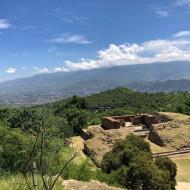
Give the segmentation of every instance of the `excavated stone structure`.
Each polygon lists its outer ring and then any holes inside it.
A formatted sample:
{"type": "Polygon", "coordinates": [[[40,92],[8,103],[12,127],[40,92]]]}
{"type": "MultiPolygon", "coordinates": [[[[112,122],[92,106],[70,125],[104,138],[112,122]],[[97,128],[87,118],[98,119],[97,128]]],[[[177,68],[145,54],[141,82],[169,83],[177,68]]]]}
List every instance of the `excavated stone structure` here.
{"type": "Polygon", "coordinates": [[[86,154],[91,156],[95,164],[99,167],[102,159],[105,154],[110,151],[115,143],[119,140],[124,140],[128,134],[133,134],[150,141],[155,144],[161,147],[165,146],[165,142],[162,138],[158,131],[158,129],[165,127],[166,123],[172,120],[164,114],[160,113],[146,113],[144,114],[131,115],[121,116],[115,116],[103,117],[101,125],[91,126],[87,129],[83,129],[81,132],[81,136],[84,140],[84,147],[83,152],[86,154]]]}
{"type": "Polygon", "coordinates": [[[140,114],[142,115],[137,115],[119,116],[115,116],[103,117],[102,120],[102,125],[101,125],[103,129],[107,130],[112,129],[117,129],[121,127],[125,127],[127,122],[131,122],[133,126],[134,125],[140,125],[140,124],[144,125],[148,128],[149,128],[153,125],[151,124],[155,124],[159,122],[156,116],[157,115],[149,114],[140,114]]]}

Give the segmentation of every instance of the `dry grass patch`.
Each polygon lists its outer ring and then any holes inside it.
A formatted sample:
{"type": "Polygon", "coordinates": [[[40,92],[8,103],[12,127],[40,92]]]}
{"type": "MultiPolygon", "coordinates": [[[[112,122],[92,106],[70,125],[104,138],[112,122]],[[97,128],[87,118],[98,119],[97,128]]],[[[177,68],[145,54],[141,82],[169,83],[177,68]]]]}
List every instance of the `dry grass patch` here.
{"type": "Polygon", "coordinates": [[[184,182],[178,182],[176,189],[177,190],[190,190],[190,183],[184,182]]]}
{"type": "Polygon", "coordinates": [[[162,147],[158,145],[157,145],[149,140],[147,139],[144,140],[150,144],[150,148],[153,154],[157,153],[171,151],[176,149],[169,149],[166,147],[162,147]]]}
{"type": "Polygon", "coordinates": [[[176,163],[177,167],[177,181],[182,182],[190,182],[190,155],[185,155],[187,156],[175,157],[171,159],[176,163]]]}

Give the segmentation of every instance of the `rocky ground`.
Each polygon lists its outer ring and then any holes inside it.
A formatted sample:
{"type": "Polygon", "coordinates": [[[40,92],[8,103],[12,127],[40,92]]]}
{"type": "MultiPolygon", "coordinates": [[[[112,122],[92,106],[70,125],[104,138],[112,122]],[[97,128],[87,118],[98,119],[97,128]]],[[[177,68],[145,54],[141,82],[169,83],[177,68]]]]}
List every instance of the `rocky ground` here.
{"type": "Polygon", "coordinates": [[[129,128],[127,127],[116,129],[105,130],[103,129],[99,126],[92,126],[88,128],[88,132],[93,136],[93,138],[86,141],[85,142],[85,152],[86,152],[90,155],[97,166],[99,166],[104,155],[106,153],[110,151],[116,141],[120,139],[125,139],[126,137],[130,132],[129,128]]]}
{"type": "MultiPolygon", "coordinates": [[[[190,148],[190,117],[186,115],[173,113],[160,113],[159,115],[163,118],[168,118],[162,122],[154,125],[154,128],[163,141],[164,143],[164,147],[158,146],[155,141],[150,142],[146,136],[145,138],[150,144],[153,153],[170,151],[174,151],[180,149],[186,148],[190,148]]],[[[134,132],[143,127],[140,125],[132,125],[130,122],[126,127],[122,127],[118,129],[105,130],[99,125],[94,126],[90,126],[87,130],[92,138],[86,141],[85,142],[85,152],[90,155],[97,166],[99,166],[104,155],[106,153],[110,151],[116,141],[120,139],[125,139],[128,134],[133,133],[140,136],[142,132],[134,132]]]]}
{"type": "MultiPolygon", "coordinates": [[[[175,150],[182,147],[189,147],[190,143],[190,116],[185,115],[181,114],[171,113],[161,113],[171,119],[163,123],[158,124],[158,133],[160,134],[163,139],[165,143],[164,147],[159,146],[152,142],[151,143],[148,139],[144,139],[149,142],[153,153],[160,152],[164,152],[168,151],[175,150]],[[159,125],[162,125],[161,128],[159,125]]],[[[86,141],[80,137],[73,138],[74,146],[80,153],[81,151],[82,157],[86,157],[85,156],[82,151],[84,147],[83,148],[84,142],[91,153],[92,160],[95,161],[97,166],[100,164],[104,154],[109,151],[110,151],[116,141],[120,139],[125,139],[127,135],[135,129],[132,126],[124,127],[125,128],[106,130],[102,129],[100,125],[96,126],[90,126],[87,130],[89,134],[93,137],[86,141]]],[[[190,190],[189,175],[189,155],[187,155],[183,158],[182,156],[173,158],[177,165],[178,169],[177,180],[179,180],[176,189],[179,190],[190,190]]],[[[66,189],[64,190],[72,190],[76,189],[83,190],[95,190],[93,189],[102,190],[119,190],[119,189],[107,186],[106,184],[95,181],[87,182],[80,182],[73,180],[67,180],[64,182],[66,189]]]]}
{"type": "Polygon", "coordinates": [[[64,188],[64,190],[122,190],[122,189],[114,187],[111,187],[104,183],[102,183],[98,181],[91,180],[90,182],[85,182],[69,179],[71,180],[66,180],[63,182],[64,188]]]}
{"type": "Polygon", "coordinates": [[[161,138],[164,143],[164,147],[168,148],[166,149],[176,150],[186,148],[190,148],[190,116],[185,115],[181,114],[173,113],[163,113],[167,116],[172,120],[165,123],[155,125],[155,128],[157,132],[161,138]]]}
{"type": "MultiPolygon", "coordinates": [[[[99,182],[99,181],[92,180],[89,182],[84,182],[71,179],[69,180],[63,180],[62,184],[64,188],[64,190],[124,190],[124,189],[108,186],[107,184],[99,182]]],[[[178,182],[176,188],[176,190],[190,190],[190,183],[186,182],[178,182]]]]}

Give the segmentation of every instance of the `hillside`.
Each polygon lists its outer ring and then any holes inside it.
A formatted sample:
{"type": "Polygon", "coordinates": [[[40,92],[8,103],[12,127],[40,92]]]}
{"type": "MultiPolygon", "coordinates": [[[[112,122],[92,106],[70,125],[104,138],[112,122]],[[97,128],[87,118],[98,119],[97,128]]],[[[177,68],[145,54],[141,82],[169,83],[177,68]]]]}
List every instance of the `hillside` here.
{"type": "Polygon", "coordinates": [[[61,99],[66,98],[75,94],[83,96],[88,95],[109,89],[112,89],[121,86],[127,86],[133,89],[144,91],[152,92],[163,91],[189,91],[189,86],[190,72],[190,62],[171,62],[169,63],[163,63],[145,64],[137,65],[119,66],[108,68],[95,69],[86,71],[64,72],[53,73],[38,75],[32,77],[19,79],[0,83],[0,103],[6,105],[14,104],[15,105],[25,105],[38,104],[46,102],[50,102],[61,99]],[[187,79],[185,80],[179,80],[181,79],[187,79]]]}
{"type": "MultiPolygon", "coordinates": [[[[123,183],[117,180],[112,174],[106,173],[102,170],[96,168],[91,159],[92,157],[86,158],[84,153],[80,154],[75,150],[81,148],[78,136],[80,135],[82,129],[86,130],[88,126],[101,124],[100,119],[105,116],[124,115],[137,114],[145,112],[155,112],[160,111],[177,112],[190,114],[190,94],[186,92],[174,93],[144,93],[131,90],[127,88],[118,88],[110,90],[84,97],[79,97],[75,96],[71,98],[40,106],[0,109],[0,136],[1,140],[0,147],[0,165],[2,172],[2,176],[0,179],[0,184],[5,185],[5,190],[10,185],[15,178],[12,176],[12,172],[17,175],[21,172],[20,168],[26,169],[26,161],[32,150],[32,146],[35,142],[36,137],[36,133],[38,134],[40,127],[46,127],[45,135],[48,139],[44,148],[44,160],[48,159],[47,172],[52,171],[54,173],[47,173],[54,176],[64,164],[68,160],[72,157],[73,153],[77,152],[77,157],[73,160],[71,165],[64,170],[62,177],[64,180],[71,179],[82,181],[98,180],[112,186],[120,187],[123,183]],[[9,175],[7,177],[7,171],[9,175]]],[[[112,145],[116,142],[109,139],[113,133],[116,139],[122,137],[123,140],[128,133],[122,130],[120,131],[106,131],[105,135],[100,138],[104,141],[103,145],[105,146],[105,141],[109,141],[112,145]]],[[[148,153],[143,152],[143,155],[148,159],[151,164],[151,170],[148,169],[150,165],[146,165],[146,170],[153,174],[160,170],[155,170],[155,164],[150,152],[148,153]]],[[[139,155],[138,160],[140,165],[134,170],[141,172],[141,165],[142,161],[141,154],[136,148],[134,156],[139,155]]],[[[40,159],[38,149],[37,149],[33,159],[40,159]]],[[[40,140],[42,137],[43,129],[40,133],[41,138],[38,141],[38,147],[40,147],[40,140]]],[[[80,183],[77,185],[86,185],[86,183],[80,183]]],[[[94,143],[90,145],[98,145],[98,143],[94,143]]],[[[127,164],[126,168],[131,168],[127,164]]],[[[121,172],[129,171],[127,169],[121,172]]],[[[164,181],[165,178],[160,178],[164,181]]],[[[101,149],[99,145],[98,150],[101,149]]],[[[151,178],[145,178],[149,180],[151,178]]]]}
{"type": "Polygon", "coordinates": [[[137,90],[143,92],[166,92],[183,91],[190,91],[190,80],[181,79],[179,80],[174,80],[160,81],[142,82],[132,82],[128,84],[128,86],[129,88],[137,90]]]}
{"type": "Polygon", "coordinates": [[[87,101],[90,107],[94,109],[98,108],[101,109],[106,109],[110,110],[115,109],[126,109],[132,112],[133,113],[143,112],[150,111],[167,111],[178,112],[189,113],[189,106],[190,94],[186,92],[172,93],[174,92],[168,93],[150,93],[134,91],[127,88],[117,88],[115,89],[106,91],[96,94],[90,95],[92,96],[87,97],[87,101]]]}

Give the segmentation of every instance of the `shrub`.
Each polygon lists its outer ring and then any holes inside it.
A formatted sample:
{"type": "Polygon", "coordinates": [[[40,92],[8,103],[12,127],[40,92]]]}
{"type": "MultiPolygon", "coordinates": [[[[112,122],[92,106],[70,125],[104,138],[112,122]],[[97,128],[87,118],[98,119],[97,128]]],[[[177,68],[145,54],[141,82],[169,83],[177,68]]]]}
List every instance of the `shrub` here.
{"type": "Polygon", "coordinates": [[[109,174],[112,174],[117,182],[126,187],[133,190],[153,190],[151,189],[160,190],[171,190],[175,189],[176,181],[175,182],[176,171],[176,167],[174,163],[170,159],[166,158],[160,158],[155,161],[153,160],[150,149],[149,144],[139,137],[133,135],[129,135],[125,140],[122,140],[116,143],[111,151],[106,154],[103,158],[102,164],[101,166],[103,171],[109,174]]]}

